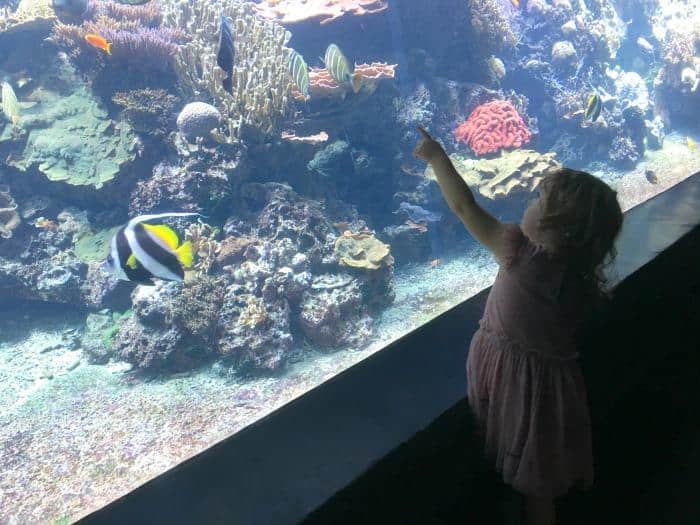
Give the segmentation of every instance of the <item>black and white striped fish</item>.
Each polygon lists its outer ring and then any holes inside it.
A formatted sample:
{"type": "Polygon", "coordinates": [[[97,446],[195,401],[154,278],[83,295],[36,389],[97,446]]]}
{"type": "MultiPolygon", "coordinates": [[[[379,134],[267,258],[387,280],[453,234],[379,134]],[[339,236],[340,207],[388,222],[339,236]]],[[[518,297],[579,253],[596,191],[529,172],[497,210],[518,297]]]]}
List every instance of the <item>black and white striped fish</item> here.
{"type": "Polygon", "coordinates": [[[233,70],[235,55],[235,51],[231,27],[232,23],[232,19],[222,14],[220,17],[220,31],[217,58],[217,64],[226,74],[222,82],[224,90],[232,95],[233,70]]]}
{"type": "Polygon", "coordinates": [[[302,55],[295,50],[292,49],[288,62],[289,71],[299,91],[303,96],[306,101],[309,97],[309,76],[308,67],[302,55]]]}
{"type": "Polygon", "coordinates": [[[184,269],[192,265],[192,248],[190,242],[180,243],[176,233],[167,226],[147,224],[149,222],[171,217],[185,217],[201,215],[199,213],[165,213],[144,215],[133,218],[115,234],[110,243],[110,252],[102,267],[106,271],[113,273],[118,279],[153,285],[153,278],[174,281],[184,281],[184,269]]]}
{"type": "Polygon", "coordinates": [[[350,66],[348,61],[340,49],[336,44],[330,44],[325,52],[324,63],[326,68],[334,80],[340,85],[350,83],[353,92],[357,93],[361,86],[362,79],[360,75],[351,71],[350,66]]]}

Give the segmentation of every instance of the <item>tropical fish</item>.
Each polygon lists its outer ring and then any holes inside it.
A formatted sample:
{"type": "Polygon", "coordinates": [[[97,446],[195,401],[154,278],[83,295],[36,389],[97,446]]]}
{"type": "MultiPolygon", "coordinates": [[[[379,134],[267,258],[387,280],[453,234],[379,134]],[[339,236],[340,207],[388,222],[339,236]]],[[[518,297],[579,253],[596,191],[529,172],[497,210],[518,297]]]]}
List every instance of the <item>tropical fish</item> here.
{"type": "Polygon", "coordinates": [[[336,44],[330,44],[327,49],[325,54],[324,61],[325,66],[331,76],[339,85],[347,83],[351,85],[353,92],[357,93],[361,86],[362,78],[358,73],[352,72],[348,61],[340,49],[336,44]]]}
{"type": "Polygon", "coordinates": [[[646,171],[645,169],[645,176],[648,182],[652,184],[657,184],[658,182],[658,178],[655,172],[651,169],[647,169],[646,171]]]}
{"type": "Polygon", "coordinates": [[[235,52],[231,28],[232,18],[222,15],[220,17],[220,27],[219,48],[217,56],[217,65],[227,74],[223,81],[223,89],[232,95],[233,68],[235,52]]]}
{"type": "Polygon", "coordinates": [[[521,8],[520,7],[520,0],[511,0],[511,4],[517,9],[521,8]]]}
{"type": "Polygon", "coordinates": [[[138,216],[132,219],[124,226],[119,229],[110,242],[110,252],[102,267],[106,271],[113,273],[119,279],[152,285],[154,278],[179,282],[184,280],[184,269],[192,265],[192,247],[189,241],[181,244],[175,232],[166,225],[153,225],[148,222],[170,217],[179,217],[198,216],[198,213],[184,213],[164,213],[138,216]]]}
{"type": "Polygon", "coordinates": [[[686,139],[687,146],[688,148],[691,152],[695,152],[696,150],[696,144],[694,140],[691,137],[687,136],[686,139]]]}
{"type": "Polygon", "coordinates": [[[422,222],[430,223],[431,222],[438,222],[442,219],[442,215],[439,213],[430,211],[420,206],[411,204],[407,202],[400,202],[399,209],[392,213],[397,214],[402,212],[406,214],[410,220],[417,223],[422,222]]]}
{"type": "Polygon", "coordinates": [[[584,118],[589,120],[592,122],[596,121],[600,115],[602,108],[602,101],[600,97],[597,93],[592,93],[588,98],[586,106],[584,113],[584,118]]]}
{"type": "Polygon", "coordinates": [[[15,93],[11,85],[7,82],[3,82],[1,91],[2,101],[2,110],[6,118],[11,122],[13,127],[15,127],[19,118],[19,114],[20,106],[15,93]]]}
{"type": "Polygon", "coordinates": [[[434,259],[429,262],[429,265],[433,268],[437,267],[441,262],[441,259],[437,258],[438,259],[434,259]]]}
{"type": "Polygon", "coordinates": [[[106,54],[111,55],[111,43],[107,42],[105,38],[96,34],[87,34],[84,39],[92,46],[105,52],[106,54]]]}
{"type": "Polygon", "coordinates": [[[292,77],[297,87],[306,101],[309,97],[309,78],[308,67],[304,59],[301,54],[294,50],[292,50],[288,62],[288,66],[292,77]]]}

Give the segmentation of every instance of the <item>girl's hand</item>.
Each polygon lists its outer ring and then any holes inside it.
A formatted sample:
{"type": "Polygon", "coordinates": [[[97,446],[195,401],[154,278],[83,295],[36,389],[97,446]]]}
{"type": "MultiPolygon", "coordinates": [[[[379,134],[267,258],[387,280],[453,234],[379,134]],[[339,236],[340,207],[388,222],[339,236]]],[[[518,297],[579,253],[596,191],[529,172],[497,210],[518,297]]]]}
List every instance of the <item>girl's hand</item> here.
{"type": "Polygon", "coordinates": [[[429,163],[439,156],[445,153],[440,144],[433,139],[425,130],[425,129],[417,125],[417,129],[421,135],[421,138],[415,148],[413,154],[415,158],[425,161],[429,163]]]}

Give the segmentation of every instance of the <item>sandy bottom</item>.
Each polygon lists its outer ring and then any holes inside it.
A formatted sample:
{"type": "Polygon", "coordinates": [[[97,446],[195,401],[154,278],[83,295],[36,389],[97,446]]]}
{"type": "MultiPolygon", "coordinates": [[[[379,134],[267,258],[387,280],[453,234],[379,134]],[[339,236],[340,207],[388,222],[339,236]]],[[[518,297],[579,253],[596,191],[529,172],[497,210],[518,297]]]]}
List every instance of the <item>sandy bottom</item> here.
{"type": "MultiPolygon", "coordinates": [[[[390,342],[485,288],[493,281],[497,267],[486,251],[478,248],[444,257],[439,265],[418,264],[401,267],[395,274],[396,302],[377,319],[375,340],[365,349],[353,349],[327,354],[307,347],[304,361],[292,364],[283,376],[243,381],[219,376],[208,367],[186,376],[151,382],[134,381],[126,364],[90,365],[83,359],[74,334],[82,328],[83,319],[58,312],[0,320],[0,523],[23,525],[38,523],[69,523],[101,507],[197,453],[241,429],[386,346],[390,342]]],[[[622,206],[627,209],[674,185],[700,169],[700,153],[688,151],[684,137],[673,137],[661,152],[652,152],[635,170],[621,177],[613,172],[597,173],[617,188],[622,206]],[[654,169],[659,183],[651,184],[645,176],[646,169],[654,169]]]]}

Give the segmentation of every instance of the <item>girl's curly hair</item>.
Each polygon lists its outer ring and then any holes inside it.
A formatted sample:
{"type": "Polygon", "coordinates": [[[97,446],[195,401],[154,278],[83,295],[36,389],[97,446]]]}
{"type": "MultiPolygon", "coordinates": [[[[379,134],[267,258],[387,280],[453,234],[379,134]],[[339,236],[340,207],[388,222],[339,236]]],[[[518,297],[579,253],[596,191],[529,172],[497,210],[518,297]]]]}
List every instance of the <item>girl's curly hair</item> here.
{"type": "Polygon", "coordinates": [[[542,213],[539,226],[544,230],[552,231],[561,244],[557,247],[568,256],[571,270],[581,277],[592,295],[598,297],[603,295],[606,282],[603,272],[604,267],[615,259],[616,254],[614,242],[622,226],[623,217],[616,192],[603,181],[588,173],[567,168],[562,168],[546,175],[540,185],[542,213]]]}

